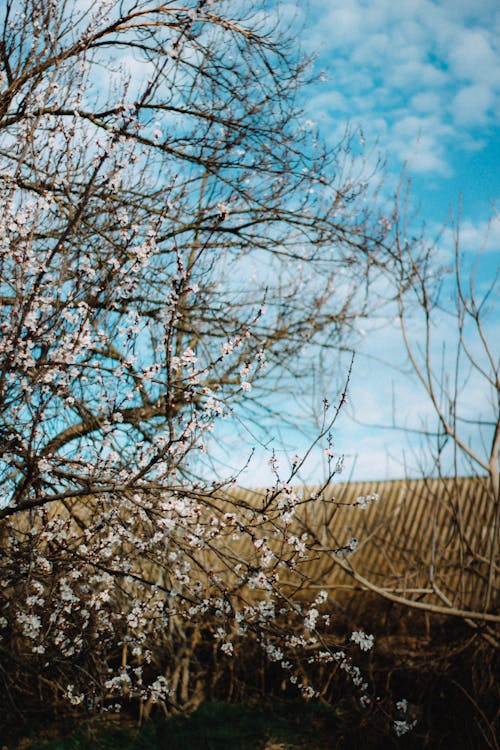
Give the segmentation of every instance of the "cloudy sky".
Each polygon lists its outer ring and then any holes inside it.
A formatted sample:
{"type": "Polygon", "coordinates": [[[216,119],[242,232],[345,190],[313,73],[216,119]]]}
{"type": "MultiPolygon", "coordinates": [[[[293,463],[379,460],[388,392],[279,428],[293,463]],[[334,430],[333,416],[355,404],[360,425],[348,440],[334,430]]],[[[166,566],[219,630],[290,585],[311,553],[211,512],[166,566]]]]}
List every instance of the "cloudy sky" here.
{"type": "MultiPolygon", "coordinates": [[[[306,102],[306,116],[317,124],[324,138],[336,143],[349,123],[359,129],[367,149],[383,154],[387,160],[387,191],[394,191],[403,173],[411,182],[411,201],[419,222],[425,222],[429,236],[436,236],[460,209],[461,247],[469,266],[481,257],[477,284],[484,287],[498,270],[500,258],[500,114],[500,5],[497,0],[356,0],[308,0],[307,4],[290,1],[283,12],[297,15],[305,28],[302,42],[308,51],[317,53],[316,69],[322,78],[306,102]]],[[[391,366],[404,367],[401,340],[396,325],[366,331],[365,341],[358,352],[350,388],[350,406],[337,423],[334,436],[337,450],[346,454],[346,467],[343,478],[366,479],[394,478],[417,472],[417,461],[405,434],[381,427],[392,423],[394,404],[401,422],[418,427],[433,410],[415,381],[391,366]]],[[[463,406],[466,417],[488,412],[488,394],[477,378],[471,375],[464,389],[463,406]]],[[[433,346],[437,357],[446,344],[451,352],[456,326],[452,318],[440,321],[433,346]]],[[[498,298],[487,327],[495,358],[500,354],[500,316],[498,298]]],[[[263,484],[269,477],[263,460],[247,477],[251,484],[263,484]]],[[[448,227],[441,235],[441,258],[451,257],[453,234],[448,227]]],[[[324,458],[318,453],[309,477],[320,480],[324,458]]],[[[477,428],[471,428],[465,438],[480,445],[477,428]]],[[[417,344],[420,333],[417,321],[412,333],[417,344]]],[[[472,350],[480,344],[471,340],[472,350]]]]}
{"type": "MultiPolygon", "coordinates": [[[[397,4],[389,0],[311,0],[305,23],[309,30],[305,41],[309,49],[319,50],[317,66],[325,71],[323,87],[309,103],[311,117],[315,118],[324,134],[334,138],[348,120],[361,127],[368,146],[376,142],[387,156],[390,184],[398,181],[403,169],[412,182],[412,203],[432,234],[461,209],[461,248],[472,260],[482,253],[481,279],[484,283],[497,272],[500,256],[500,219],[494,210],[500,210],[500,5],[494,0],[405,0],[397,4]]],[[[402,421],[416,425],[430,412],[424,395],[413,381],[378,362],[403,363],[400,342],[395,326],[370,334],[358,356],[351,388],[351,410],[363,425],[350,424],[347,416],[338,426],[338,440],[347,454],[355,458],[354,478],[367,479],[401,476],[405,470],[402,461],[415,465],[404,436],[389,430],[369,428],[365,424],[391,424],[394,399],[402,421]]],[[[486,392],[478,385],[465,408],[487,411],[486,392]]],[[[500,347],[500,330],[497,313],[490,318],[489,331],[498,358],[500,347]]],[[[446,230],[441,239],[443,254],[451,250],[451,232],[446,230]]],[[[440,332],[451,342],[454,327],[451,319],[440,332]]],[[[443,335],[436,336],[436,347],[442,346],[443,335]]]]}
{"type": "Polygon", "coordinates": [[[305,41],[309,50],[318,50],[318,66],[324,69],[326,77],[323,89],[311,102],[311,108],[326,135],[342,128],[346,119],[362,126],[367,142],[376,140],[387,153],[391,167],[398,171],[404,164],[414,180],[415,190],[425,214],[438,221],[445,218],[450,204],[456,204],[459,194],[463,193],[465,214],[471,212],[473,218],[482,218],[488,211],[488,199],[497,197],[500,188],[498,175],[500,99],[500,6],[495,0],[404,0],[398,4],[388,0],[310,0],[305,20],[308,31],[305,41]]]}

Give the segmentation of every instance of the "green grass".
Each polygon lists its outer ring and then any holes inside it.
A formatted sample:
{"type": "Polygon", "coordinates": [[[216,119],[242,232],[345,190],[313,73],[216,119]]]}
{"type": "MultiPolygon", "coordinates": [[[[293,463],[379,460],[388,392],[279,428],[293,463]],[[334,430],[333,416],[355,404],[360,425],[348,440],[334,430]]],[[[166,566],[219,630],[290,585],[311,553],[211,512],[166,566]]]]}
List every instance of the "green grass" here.
{"type": "Polygon", "coordinates": [[[331,707],[316,703],[284,703],[274,702],[267,705],[244,706],[219,703],[204,704],[196,711],[188,716],[175,716],[167,721],[150,721],[140,729],[125,725],[105,726],[93,723],[65,737],[41,743],[29,744],[30,750],[256,750],[273,742],[277,744],[284,743],[287,747],[314,748],[329,747],[318,743],[318,736],[324,737],[329,735],[335,724],[335,710],[331,707]]]}
{"type": "Polygon", "coordinates": [[[415,731],[401,738],[395,736],[387,723],[380,723],[375,716],[366,716],[351,705],[331,706],[315,702],[282,702],[272,699],[256,704],[206,703],[190,715],[180,715],[167,719],[152,719],[139,729],[128,717],[106,717],[84,721],[77,727],[61,723],[53,724],[48,731],[17,743],[7,742],[5,746],[9,750],[392,750],[420,750],[423,746],[439,750],[480,750],[492,747],[464,715],[462,722],[435,722],[430,727],[424,718],[415,731]]]}

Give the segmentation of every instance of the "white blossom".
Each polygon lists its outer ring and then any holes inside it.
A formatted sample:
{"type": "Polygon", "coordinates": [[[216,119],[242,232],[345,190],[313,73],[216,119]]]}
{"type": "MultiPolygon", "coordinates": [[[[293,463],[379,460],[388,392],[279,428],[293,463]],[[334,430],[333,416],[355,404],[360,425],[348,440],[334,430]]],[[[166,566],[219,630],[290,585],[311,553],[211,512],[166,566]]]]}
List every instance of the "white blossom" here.
{"type": "Polygon", "coordinates": [[[374,635],[367,634],[362,631],[354,631],[351,635],[350,640],[354,642],[363,651],[368,651],[372,649],[374,644],[374,635]]]}

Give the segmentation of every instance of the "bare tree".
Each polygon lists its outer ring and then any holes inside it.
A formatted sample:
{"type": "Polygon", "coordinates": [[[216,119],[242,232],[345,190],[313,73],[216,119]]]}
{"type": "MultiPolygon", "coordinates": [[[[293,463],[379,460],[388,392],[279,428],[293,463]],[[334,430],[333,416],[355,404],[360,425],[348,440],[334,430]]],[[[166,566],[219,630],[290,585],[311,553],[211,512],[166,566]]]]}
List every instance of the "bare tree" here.
{"type": "Polygon", "coordinates": [[[500,365],[495,316],[498,310],[499,270],[484,272],[478,252],[473,262],[460,251],[459,227],[453,233],[453,258],[449,268],[438,267],[436,247],[425,242],[427,250],[415,258],[415,248],[405,242],[405,231],[398,233],[399,273],[393,277],[399,324],[410,370],[430,406],[422,415],[399,416],[396,402],[393,428],[411,435],[413,444],[418,440],[417,465],[428,486],[420,501],[426,503],[426,512],[417,514],[425,529],[412,529],[415,501],[409,488],[408,512],[412,514],[404,521],[388,518],[385,535],[381,533],[386,559],[393,562],[394,575],[384,582],[376,581],[353,563],[344,566],[362,586],[396,602],[429,612],[461,618],[491,643],[498,646],[500,537],[499,451],[500,445],[500,365]],[[417,539],[417,545],[401,550],[403,527],[406,540],[417,539]],[[405,580],[411,581],[415,591],[404,592],[405,580]],[[400,566],[404,559],[404,576],[400,566]]]}

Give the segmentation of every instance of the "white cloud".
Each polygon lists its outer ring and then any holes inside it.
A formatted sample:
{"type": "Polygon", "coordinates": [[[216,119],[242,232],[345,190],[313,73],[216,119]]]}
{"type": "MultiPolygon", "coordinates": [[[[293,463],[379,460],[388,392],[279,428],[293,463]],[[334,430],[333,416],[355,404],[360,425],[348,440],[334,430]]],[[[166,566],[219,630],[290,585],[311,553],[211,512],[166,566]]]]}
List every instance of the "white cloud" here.
{"type": "Polygon", "coordinates": [[[315,105],[327,115],[332,112],[345,114],[351,121],[361,125],[368,139],[380,141],[380,145],[419,172],[448,174],[447,148],[462,143],[464,148],[473,148],[473,140],[481,148],[482,138],[478,129],[498,125],[500,120],[500,32],[500,6],[493,0],[484,0],[479,4],[470,0],[409,0],[395,5],[391,0],[310,0],[311,12],[305,41],[310,50],[320,50],[320,64],[327,69],[331,83],[326,85],[315,105]],[[381,118],[389,126],[378,132],[374,117],[381,118]],[[418,128],[408,127],[413,118],[419,119],[418,128]],[[328,102],[329,84],[333,88],[332,97],[328,102]]]}
{"type": "Polygon", "coordinates": [[[417,113],[422,114],[430,114],[439,110],[442,105],[442,98],[439,93],[430,91],[416,93],[410,100],[410,108],[417,113]]]}
{"type": "Polygon", "coordinates": [[[437,173],[446,175],[449,171],[445,155],[445,146],[446,140],[453,132],[452,128],[441,121],[434,115],[423,116],[409,115],[394,122],[391,130],[392,142],[392,149],[407,166],[410,171],[418,173],[427,172],[437,173]]]}
{"type": "Polygon", "coordinates": [[[488,38],[489,34],[486,29],[474,30],[462,29],[459,36],[450,47],[448,54],[448,60],[452,71],[456,76],[465,80],[487,82],[494,86],[498,86],[500,79],[500,70],[498,66],[498,50],[494,50],[488,38]]]}
{"type": "Polygon", "coordinates": [[[482,84],[477,84],[463,87],[455,97],[451,106],[451,110],[457,123],[465,126],[486,124],[488,120],[490,112],[495,103],[495,99],[494,94],[490,88],[482,84]]]}
{"type": "MultiPolygon", "coordinates": [[[[460,223],[459,232],[460,248],[462,252],[467,252],[479,256],[485,253],[500,256],[500,215],[495,213],[490,220],[484,220],[474,221],[469,218],[463,219],[460,223]]],[[[443,234],[441,242],[446,247],[450,248],[450,254],[454,243],[454,237],[451,230],[447,229],[443,234]]]]}

